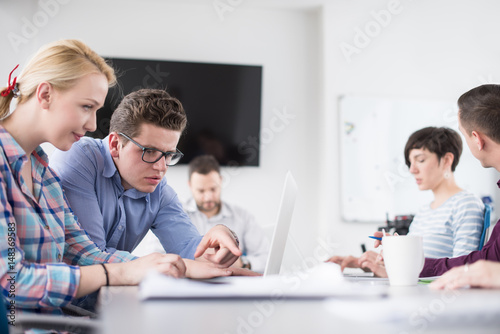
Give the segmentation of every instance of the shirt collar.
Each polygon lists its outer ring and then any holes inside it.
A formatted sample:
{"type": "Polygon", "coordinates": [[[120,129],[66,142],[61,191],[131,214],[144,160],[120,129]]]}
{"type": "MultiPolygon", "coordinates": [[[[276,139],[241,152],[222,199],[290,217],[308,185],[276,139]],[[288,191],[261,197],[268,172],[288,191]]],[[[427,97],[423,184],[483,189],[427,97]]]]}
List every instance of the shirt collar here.
{"type": "Polygon", "coordinates": [[[136,190],[138,189],[133,188],[131,189],[125,190],[125,193],[124,193],[126,196],[134,199],[145,198],[146,201],[149,202],[151,193],[146,193],[136,190]]]}
{"type": "Polygon", "coordinates": [[[38,146],[33,153],[33,155],[37,160],[39,163],[43,165],[43,167],[47,168],[48,166],[48,156],[40,146],[38,146]]]}
{"type": "Polygon", "coordinates": [[[190,213],[196,212],[197,211],[197,207],[195,202],[193,198],[191,198],[186,202],[185,206],[185,210],[190,213]]]}
{"type": "Polygon", "coordinates": [[[220,211],[217,216],[220,216],[224,218],[229,217],[233,216],[232,215],[230,211],[227,206],[224,202],[221,202],[221,207],[220,211]]]}
{"type": "Polygon", "coordinates": [[[101,140],[101,143],[104,147],[104,161],[103,176],[107,178],[112,178],[115,173],[119,173],[115,165],[110,152],[109,147],[109,134],[108,136],[101,140]]]}
{"type": "Polygon", "coordinates": [[[19,159],[28,160],[25,152],[12,136],[8,133],[4,127],[0,125],[0,144],[2,147],[8,161],[12,167],[19,159]]]}
{"type": "MultiPolygon", "coordinates": [[[[4,127],[0,125],[0,145],[3,149],[5,153],[7,159],[10,165],[14,168],[16,163],[21,159],[22,163],[28,159],[26,153],[13,137],[8,133],[4,127]]],[[[44,167],[48,167],[48,157],[42,148],[39,146],[33,151],[33,155],[40,164],[44,167]]]]}

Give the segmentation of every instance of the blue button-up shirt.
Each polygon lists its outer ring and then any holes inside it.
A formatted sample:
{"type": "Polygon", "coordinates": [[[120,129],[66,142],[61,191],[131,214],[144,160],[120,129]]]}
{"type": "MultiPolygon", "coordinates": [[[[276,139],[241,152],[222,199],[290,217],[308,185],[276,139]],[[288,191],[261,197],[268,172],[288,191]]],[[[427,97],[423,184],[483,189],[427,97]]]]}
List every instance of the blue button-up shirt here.
{"type": "Polygon", "coordinates": [[[152,193],[144,193],[134,189],[125,190],[121,183],[121,178],[109,152],[108,137],[102,140],[85,137],[75,143],[69,151],[64,152],[56,150],[51,157],[50,164],[61,177],[64,190],[74,212],[82,226],[101,249],[111,252],[118,250],[133,251],[150,228],[159,239],[166,252],[178,254],[182,257],[192,259],[197,246],[201,240],[201,236],[184,211],[175,191],[169,186],[165,177],[152,193]]]}

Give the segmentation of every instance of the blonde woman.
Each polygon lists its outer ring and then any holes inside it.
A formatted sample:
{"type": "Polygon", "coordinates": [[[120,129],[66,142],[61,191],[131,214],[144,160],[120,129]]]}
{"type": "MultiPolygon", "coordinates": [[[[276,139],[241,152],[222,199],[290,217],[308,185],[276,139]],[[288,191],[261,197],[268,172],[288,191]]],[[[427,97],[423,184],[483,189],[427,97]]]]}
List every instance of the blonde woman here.
{"type": "Polygon", "coordinates": [[[126,252],[116,252],[112,254],[100,251],[81,228],[67,203],[58,176],[48,167],[46,155],[39,144],[49,142],[59,149],[67,150],[87,132],[96,129],[96,112],[103,104],[109,87],[115,83],[114,70],[105,61],[83,43],[75,40],[63,40],[45,46],[32,58],[17,79],[12,72],[8,86],[0,90],[0,228],[0,279],[1,293],[16,310],[50,313],[59,313],[61,307],[69,303],[72,299],[89,294],[106,285],[133,285],[138,283],[150,268],[175,277],[184,276],[186,269],[181,257],[171,254],[154,254],[138,259],[126,252]],[[9,113],[10,102],[18,102],[13,111],[9,113]]]}

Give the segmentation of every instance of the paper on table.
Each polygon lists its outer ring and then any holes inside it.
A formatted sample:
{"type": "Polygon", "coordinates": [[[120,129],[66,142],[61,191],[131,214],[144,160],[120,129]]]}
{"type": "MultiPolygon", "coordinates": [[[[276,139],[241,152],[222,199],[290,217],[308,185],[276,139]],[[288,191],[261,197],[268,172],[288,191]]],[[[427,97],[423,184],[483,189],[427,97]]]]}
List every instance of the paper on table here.
{"type": "Polygon", "coordinates": [[[381,297],[386,295],[387,286],[369,286],[352,283],[344,280],[337,264],[325,263],[305,272],[301,272],[288,275],[275,275],[264,277],[233,277],[234,279],[221,282],[200,281],[188,279],[177,279],[153,272],[147,275],[140,285],[140,299],[203,299],[210,298],[214,299],[221,298],[273,298],[277,299],[286,298],[318,299],[332,297],[381,297]]]}

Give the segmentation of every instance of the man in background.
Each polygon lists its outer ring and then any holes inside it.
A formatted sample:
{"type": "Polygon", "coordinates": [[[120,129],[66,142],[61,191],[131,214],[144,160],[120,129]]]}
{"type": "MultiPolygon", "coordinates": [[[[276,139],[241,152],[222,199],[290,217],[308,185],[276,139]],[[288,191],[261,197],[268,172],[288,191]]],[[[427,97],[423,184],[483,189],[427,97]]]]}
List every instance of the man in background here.
{"type": "Polygon", "coordinates": [[[221,200],[221,191],[222,177],[220,173],[220,166],[216,159],[211,155],[202,155],[193,159],[189,165],[189,179],[188,184],[193,197],[184,204],[184,208],[193,223],[201,234],[220,224],[227,226],[239,236],[240,248],[244,255],[233,265],[250,269],[257,272],[264,272],[269,250],[269,241],[261,227],[256,223],[252,214],[245,210],[237,206],[221,200]]]}

